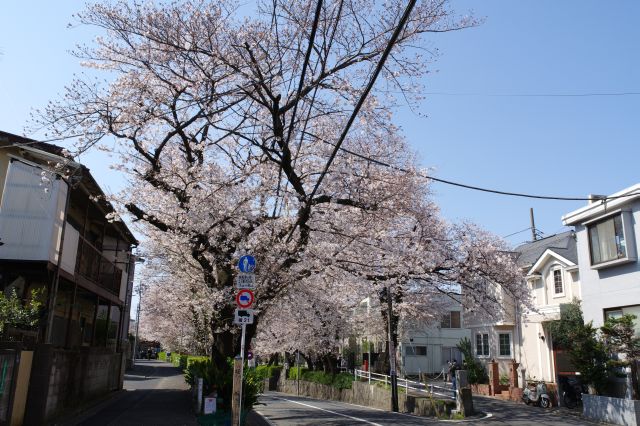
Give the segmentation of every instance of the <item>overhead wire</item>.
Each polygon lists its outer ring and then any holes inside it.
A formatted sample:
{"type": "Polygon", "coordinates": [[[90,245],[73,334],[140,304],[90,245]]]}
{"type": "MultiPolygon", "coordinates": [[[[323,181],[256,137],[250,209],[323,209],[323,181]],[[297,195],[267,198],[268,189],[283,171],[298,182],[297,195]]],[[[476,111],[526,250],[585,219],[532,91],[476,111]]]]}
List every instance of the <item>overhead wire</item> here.
{"type": "MultiPolygon", "coordinates": [[[[547,200],[566,201],[594,201],[594,198],[584,197],[558,196],[554,196],[505,191],[466,184],[426,175],[384,162],[350,150],[343,147],[338,147],[341,151],[375,164],[409,174],[414,174],[419,177],[437,182],[468,189],[500,195],[547,200]]],[[[640,190],[630,194],[626,194],[617,196],[603,196],[595,200],[605,202],[609,200],[624,198],[640,195],[640,190]]],[[[330,142],[318,137],[314,135],[315,138],[323,143],[336,146],[330,142]]]]}
{"type": "Polygon", "coordinates": [[[338,140],[326,164],[324,169],[320,175],[308,200],[307,204],[312,200],[343,142],[363,104],[374,85],[378,76],[383,68],[388,57],[398,38],[403,30],[416,3],[416,0],[410,0],[391,37],[385,48],[377,65],[365,89],[361,95],[338,140]]]}

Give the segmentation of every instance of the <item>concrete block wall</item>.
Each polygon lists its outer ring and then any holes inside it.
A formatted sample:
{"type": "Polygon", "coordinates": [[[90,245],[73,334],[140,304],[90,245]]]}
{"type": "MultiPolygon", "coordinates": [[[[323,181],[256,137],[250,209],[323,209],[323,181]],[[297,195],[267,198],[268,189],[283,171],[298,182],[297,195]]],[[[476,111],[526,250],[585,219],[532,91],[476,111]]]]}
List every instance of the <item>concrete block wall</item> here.
{"type": "Polygon", "coordinates": [[[103,348],[82,348],[70,350],[54,348],[50,345],[39,345],[35,352],[27,402],[27,409],[25,423],[36,425],[43,424],[61,414],[76,410],[86,402],[113,391],[121,388],[122,364],[122,354],[110,352],[103,348]]]}

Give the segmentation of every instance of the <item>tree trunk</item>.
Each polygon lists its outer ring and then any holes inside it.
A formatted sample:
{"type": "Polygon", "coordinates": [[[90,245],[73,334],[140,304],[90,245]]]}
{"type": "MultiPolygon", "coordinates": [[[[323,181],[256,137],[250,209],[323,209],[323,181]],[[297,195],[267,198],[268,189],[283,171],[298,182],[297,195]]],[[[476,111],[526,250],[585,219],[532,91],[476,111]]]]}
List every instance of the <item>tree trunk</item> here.
{"type": "Polygon", "coordinates": [[[310,356],[308,356],[301,352],[300,355],[305,361],[307,365],[307,369],[309,370],[313,370],[313,362],[310,356]]]}
{"type": "Polygon", "coordinates": [[[324,372],[329,374],[334,375],[337,373],[337,367],[336,369],[337,361],[336,357],[332,354],[327,354],[322,357],[324,372]]]}

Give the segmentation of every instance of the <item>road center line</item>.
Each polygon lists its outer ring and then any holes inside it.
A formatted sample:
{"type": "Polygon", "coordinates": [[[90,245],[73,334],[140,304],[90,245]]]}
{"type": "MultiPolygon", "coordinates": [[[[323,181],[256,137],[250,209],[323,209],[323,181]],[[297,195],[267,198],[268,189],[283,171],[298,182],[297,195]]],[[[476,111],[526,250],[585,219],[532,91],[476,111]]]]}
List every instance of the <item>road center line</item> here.
{"type": "Polygon", "coordinates": [[[351,416],[333,411],[321,408],[308,404],[288,399],[276,397],[269,395],[273,398],[286,401],[304,406],[337,415],[344,417],[361,422],[376,426],[382,426],[382,425],[363,419],[351,416]]]}

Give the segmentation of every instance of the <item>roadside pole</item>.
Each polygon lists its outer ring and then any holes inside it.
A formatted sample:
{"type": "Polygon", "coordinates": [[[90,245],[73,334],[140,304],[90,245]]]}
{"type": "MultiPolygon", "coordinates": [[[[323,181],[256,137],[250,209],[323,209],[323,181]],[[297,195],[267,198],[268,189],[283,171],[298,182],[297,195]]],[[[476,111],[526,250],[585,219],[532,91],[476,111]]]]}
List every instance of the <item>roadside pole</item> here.
{"type": "Polygon", "coordinates": [[[301,375],[300,366],[300,351],[298,348],[297,353],[296,362],[297,390],[297,396],[301,395],[300,394],[300,373],[301,375]]]}
{"type": "Polygon", "coordinates": [[[393,311],[392,310],[392,299],[391,288],[390,285],[386,287],[387,299],[388,328],[389,340],[389,350],[390,370],[392,409],[393,412],[399,412],[398,399],[397,378],[395,352],[395,347],[393,339],[392,326],[393,311]]]}
{"type": "Polygon", "coordinates": [[[253,305],[255,298],[252,290],[255,288],[255,278],[254,271],[256,266],[256,262],[254,256],[246,255],[241,257],[238,263],[239,274],[236,278],[236,287],[239,289],[236,295],[235,299],[237,307],[235,311],[234,324],[241,325],[241,346],[239,356],[235,356],[234,365],[232,409],[232,426],[236,425],[241,426],[242,418],[242,407],[243,403],[242,399],[243,391],[245,351],[246,329],[246,324],[253,324],[254,320],[254,310],[250,309],[253,305]]]}
{"type": "Polygon", "coordinates": [[[243,373],[244,367],[245,339],[246,331],[246,324],[244,323],[242,324],[241,345],[241,351],[240,356],[241,360],[239,376],[240,377],[239,384],[239,416],[238,425],[241,426],[242,404],[243,389],[244,375],[243,373]]]}

